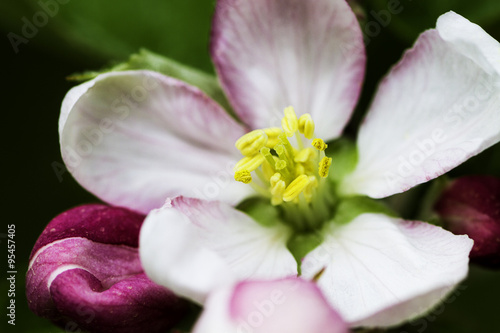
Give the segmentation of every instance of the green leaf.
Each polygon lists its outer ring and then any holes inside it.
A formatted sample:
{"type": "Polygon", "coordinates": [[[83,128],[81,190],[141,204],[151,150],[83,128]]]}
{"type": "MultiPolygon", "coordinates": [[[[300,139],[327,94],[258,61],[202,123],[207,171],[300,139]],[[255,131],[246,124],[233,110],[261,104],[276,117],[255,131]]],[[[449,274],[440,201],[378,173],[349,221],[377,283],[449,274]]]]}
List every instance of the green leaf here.
{"type": "Polygon", "coordinates": [[[70,80],[83,81],[91,79],[100,74],[112,71],[141,70],[152,70],[183,81],[199,88],[218,103],[230,113],[234,116],[232,109],[216,77],[168,58],[142,48],[138,53],[131,55],[128,61],[117,65],[111,68],[100,71],[89,71],[79,74],[75,74],[69,77],[70,80]]]}
{"type": "MultiPolygon", "coordinates": [[[[206,71],[213,71],[208,50],[211,22],[215,1],[185,0],[158,0],[138,1],[134,0],[104,1],[100,0],[68,1],[64,4],[56,0],[18,0],[0,2],[0,23],[5,30],[23,36],[24,19],[32,23],[45,14],[49,19],[40,21],[35,26],[36,33],[28,37],[29,43],[43,46],[44,50],[65,58],[77,58],[86,62],[103,63],[113,60],[124,60],[132,53],[141,48],[145,48],[206,71]],[[47,11],[41,3],[56,3],[54,8],[47,11]]],[[[23,43],[19,48],[21,53],[26,49],[23,43]]]]}

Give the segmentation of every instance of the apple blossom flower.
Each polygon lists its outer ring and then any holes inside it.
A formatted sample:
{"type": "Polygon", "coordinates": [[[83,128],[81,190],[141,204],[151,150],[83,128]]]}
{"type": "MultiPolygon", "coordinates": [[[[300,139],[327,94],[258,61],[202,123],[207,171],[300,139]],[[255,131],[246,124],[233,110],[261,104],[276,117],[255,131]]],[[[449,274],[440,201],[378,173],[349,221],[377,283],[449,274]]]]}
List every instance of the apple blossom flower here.
{"type": "Polygon", "coordinates": [[[452,181],[441,195],[434,208],[440,217],[444,228],[456,234],[465,234],[474,240],[474,245],[470,254],[471,262],[490,268],[500,268],[500,179],[492,176],[478,176],[461,177],[452,181]]]}
{"type": "Polygon", "coordinates": [[[145,216],[125,209],[94,204],[73,208],[59,215],[50,222],[37,241],[32,251],[26,279],[26,290],[29,308],[38,315],[49,319],[68,331],[84,330],[94,332],[136,332],[142,330],[149,332],[163,332],[178,322],[187,310],[187,302],[178,298],[170,291],[152,282],[144,273],[140,263],[137,246],[139,231],[145,216]]]}
{"type": "Polygon", "coordinates": [[[199,89],[178,80],[149,71],[109,72],[70,90],[63,103],[59,125],[62,155],[70,171],[83,186],[108,203],[128,207],[148,214],[140,233],[140,258],[150,279],[193,301],[204,303],[209,292],[245,279],[278,279],[299,274],[308,279],[325,269],[317,284],[329,302],[351,326],[392,326],[425,313],[445,297],[466,276],[472,241],[466,236],[458,236],[430,224],[391,217],[373,200],[405,191],[441,175],[500,140],[497,94],[500,70],[500,45],[478,26],[450,11],[439,18],[436,28],[425,31],[382,82],[359,132],[356,148],[330,152],[326,143],[338,138],[350,118],[361,89],[365,66],[363,38],[354,14],[344,0],[284,0],[265,1],[218,0],[213,24],[211,54],[222,86],[241,124],[199,89]]]}
{"type": "Polygon", "coordinates": [[[298,333],[348,333],[347,325],[338,314],[328,303],[315,283],[296,278],[288,278],[279,280],[249,281],[240,282],[235,285],[227,286],[212,293],[207,300],[204,310],[194,328],[192,333],[205,333],[216,332],[227,333],[231,332],[246,333],[273,333],[277,332],[298,333]]]}

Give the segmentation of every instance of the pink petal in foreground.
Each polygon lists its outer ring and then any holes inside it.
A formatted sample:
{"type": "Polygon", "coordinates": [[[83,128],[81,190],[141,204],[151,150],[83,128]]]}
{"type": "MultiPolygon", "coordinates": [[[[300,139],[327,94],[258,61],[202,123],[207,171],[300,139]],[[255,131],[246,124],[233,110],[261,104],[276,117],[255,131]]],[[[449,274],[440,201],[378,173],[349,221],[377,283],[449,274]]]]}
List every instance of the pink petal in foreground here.
{"type": "Polygon", "coordinates": [[[314,283],[297,278],[290,278],[281,280],[253,281],[245,281],[231,287],[219,290],[210,295],[203,312],[192,333],[233,332],[274,333],[278,332],[295,333],[348,333],[347,326],[335,310],[330,307],[318,288],[314,283]]]}
{"type": "Polygon", "coordinates": [[[219,0],[217,6],[213,23],[211,53],[223,87],[240,118],[254,129],[278,125],[284,108],[290,105],[294,107],[298,114],[310,113],[316,124],[316,135],[326,140],[338,137],[350,117],[359,95],[363,80],[366,60],[362,34],[355,16],[345,0],[251,0],[219,0]]]}
{"type": "Polygon", "coordinates": [[[102,205],[87,205],[72,209],[56,217],[47,227],[35,245],[26,278],[26,290],[29,308],[38,315],[47,318],[67,330],[88,330],[92,332],[135,332],[144,329],[150,332],[162,332],[171,327],[180,319],[187,309],[187,303],[179,299],[171,292],[149,280],[144,274],[139,260],[137,247],[138,233],[144,216],[121,208],[115,208],[102,205]]]}

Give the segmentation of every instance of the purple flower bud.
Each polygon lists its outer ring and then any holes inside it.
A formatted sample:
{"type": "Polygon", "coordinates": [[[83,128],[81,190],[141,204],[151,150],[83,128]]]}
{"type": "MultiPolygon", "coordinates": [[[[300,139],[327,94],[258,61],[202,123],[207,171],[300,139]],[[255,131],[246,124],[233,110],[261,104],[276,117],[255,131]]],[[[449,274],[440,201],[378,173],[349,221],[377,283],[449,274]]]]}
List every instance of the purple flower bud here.
{"type": "Polygon", "coordinates": [[[26,280],[26,293],[30,309],[39,316],[46,317],[66,330],[75,331],[79,329],[94,332],[165,332],[181,319],[187,308],[187,302],[176,297],[171,291],[155,284],[146,277],[139,261],[138,248],[139,231],[145,216],[124,209],[95,204],[74,208],[54,218],[45,229],[37,241],[31,254],[26,280]]]}
{"type": "Polygon", "coordinates": [[[452,182],[449,186],[442,194],[435,206],[435,209],[443,220],[443,226],[455,234],[466,234],[474,240],[474,245],[470,255],[471,262],[490,268],[500,268],[500,179],[489,176],[466,176],[458,179],[452,182]]]}

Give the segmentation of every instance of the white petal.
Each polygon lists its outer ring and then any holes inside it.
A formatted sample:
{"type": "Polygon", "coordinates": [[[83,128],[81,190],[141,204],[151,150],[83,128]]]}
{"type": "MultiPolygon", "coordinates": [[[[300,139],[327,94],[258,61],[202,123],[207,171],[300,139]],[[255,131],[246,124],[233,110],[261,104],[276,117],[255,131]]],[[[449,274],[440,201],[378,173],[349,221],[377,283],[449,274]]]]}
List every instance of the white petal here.
{"type": "Polygon", "coordinates": [[[294,0],[218,0],[213,26],[211,53],[223,87],[240,118],[253,128],[260,128],[279,125],[285,107],[292,105],[299,114],[310,113],[316,124],[316,135],[327,140],[338,136],[349,119],[359,95],[365,71],[365,53],[362,35],[354,13],[344,0],[318,0],[314,1],[294,0]]]}
{"type": "Polygon", "coordinates": [[[447,295],[466,275],[468,270],[468,255],[474,243],[466,236],[457,236],[441,228],[423,222],[402,220],[388,217],[380,214],[363,214],[344,226],[334,226],[324,243],[307,255],[302,264],[302,272],[305,277],[311,277],[326,266],[318,284],[328,300],[352,326],[367,326],[371,327],[396,325],[428,311],[447,295]]]}
{"type": "Polygon", "coordinates": [[[413,48],[406,53],[401,61],[382,82],[364,123],[360,128],[358,140],[359,162],[356,169],[342,184],[342,191],[347,194],[359,193],[378,198],[401,192],[441,175],[500,140],[500,44],[479,27],[451,11],[440,17],[436,29],[430,30],[421,35],[413,48]]]}
{"type": "Polygon", "coordinates": [[[62,156],[69,170],[80,184],[103,200],[114,205],[127,207],[146,213],[153,208],[160,207],[168,196],[186,195],[208,199],[217,199],[236,204],[249,193],[248,187],[233,180],[232,166],[241,158],[233,144],[246,130],[229,117],[224,110],[199,90],[180,81],[150,71],[131,71],[105,74],[70,91],[63,102],[60,120],[60,136],[62,156]]]}
{"type": "Polygon", "coordinates": [[[285,245],[291,232],[284,226],[263,227],[243,213],[222,202],[211,202],[180,197],[166,203],[161,209],[152,211],[147,217],[141,230],[140,239],[140,255],[145,271],[153,281],[170,289],[179,295],[187,297],[202,304],[208,292],[220,286],[228,284],[232,281],[253,278],[280,278],[297,274],[297,263],[285,245]]]}
{"type": "Polygon", "coordinates": [[[279,332],[294,333],[340,333],[347,332],[347,326],[336,312],[330,307],[317,287],[313,282],[305,281],[298,278],[287,278],[289,279],[266,281],[246,281],[230,287],[221,289],[210,295],[203,312],[192,333],[235,332],[273,333],[279,332]]]}

